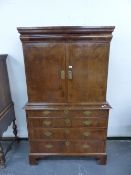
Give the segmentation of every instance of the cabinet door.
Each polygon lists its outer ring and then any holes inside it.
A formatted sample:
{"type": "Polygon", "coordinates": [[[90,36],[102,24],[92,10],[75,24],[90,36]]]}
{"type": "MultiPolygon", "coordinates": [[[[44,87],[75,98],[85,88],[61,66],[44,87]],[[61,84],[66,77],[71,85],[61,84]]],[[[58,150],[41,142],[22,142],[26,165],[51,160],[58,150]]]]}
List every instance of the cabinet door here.
{"type": "Polygon", "coordinates": [[[35,43],[31,44],[24,44],[25,64],[27,81],[29,102],[41,102],[45,103],[54,102],[65,102],[65,81],[64,77],[65,65],[65,44],[63,43],[35,43]],[[63,74],[61,78],[61,71],[64,71],[62,72],[63,74]]]}
{"type": "Polygon", "coordinates": [[[108,56],[109,44],[103,43],[93,43],[77,42],[79,43],[75,43],[67,44],[67,64],[68,70],[66,71],[72,71],[72,79],[68,79],[68,102],[97,102],[105,101],[106,93],[107,70],[108,64],[108,56]],[[70,70],[69,68],[70,65],[70,70]]]}

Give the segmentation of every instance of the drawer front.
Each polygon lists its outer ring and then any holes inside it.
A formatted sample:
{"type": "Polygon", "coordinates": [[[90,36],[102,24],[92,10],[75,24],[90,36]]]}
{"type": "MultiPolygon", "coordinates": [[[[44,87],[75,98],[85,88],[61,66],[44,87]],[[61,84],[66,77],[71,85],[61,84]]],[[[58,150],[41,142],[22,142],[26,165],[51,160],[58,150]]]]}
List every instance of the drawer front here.
{"type": "Polygon", "coordinates": [[[27,116],[30,117],[72,117],[70,118],[75,117],[104,117],[108,116],[108,111],[110,110],[30,110],[32,111],[27,111],[27,116]]]}
{"type": "Polygon", "coordinates": [[[30,151],[33,153],[54,153],[58,154],[63,153],[101,153],[105,151],[105,145],[104,141],[71,141],[67,140],[65,141],[31,141],[30,144],[30,151]]]}
{"type": "Polygon", "coordinates": [[[31,129],[29,130],[29,134],[30,140],[57,140],[70,139],[74,139],[78,140],[77,139],[81,140],[90,139],[95,139],[102,140],[106,139],[106,129],[100,129],[94,128],[90,129],[84,128],[52,128],[54,129],[50,128],[46,129],[36,128],[38,129],[31,129]]]}
{"type": "Polygon", "coordinates": [[[108,117],[80,117],[82,118],[78,118],[72,119],[72,127],[103,127],[107,128],[108,121],[108,117]]]}
{"type": "Polygon", "coordinates": [[[77,118],[79,117],[73,118],[50,118],[52,117],[41,118],[35,117],[37,118],[28,118],[28,124],[30,128],[38,127],[47,128],[54,127],[52,128],[69,127],[107,127],[107,123],[108,119],[107,117],[100,117],[102,118],[96,117],[85,117],[77,118]]]}
{"type": "Polygon", "coordinates": [[[51,118],[52,117],[48,118],[50,117],[41,118],[35,117],[37,118],[30,118],[26,119],[28,120],[28,126],[31,128],[38,127],[47,128],[54,127],[52,128],[65,127],[71,127],[72,123],[71,125],[72,122],[70,118],[53,118],[55,117],[51,118]]]}

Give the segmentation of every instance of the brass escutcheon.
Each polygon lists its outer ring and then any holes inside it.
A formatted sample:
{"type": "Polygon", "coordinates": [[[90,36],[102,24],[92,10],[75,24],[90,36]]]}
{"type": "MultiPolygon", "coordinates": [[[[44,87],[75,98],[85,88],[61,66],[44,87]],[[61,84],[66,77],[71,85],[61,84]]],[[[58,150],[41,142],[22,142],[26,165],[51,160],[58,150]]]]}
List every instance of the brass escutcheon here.
{"type": "Polygon", "coordinates": [[[69,146],[70,144],[69,140],[68,142],[67,140],[65,143],[66,146],[69,146]]]}
{"type": "Polygon", "coordinates": [[[83,124],[87,126],[91,125],[92,123],[93,122],[89,120],[85,120],[84,122],[83,120],[83,124]]]}
{"type": "Polygon", "coordinates": [[[66,120],[65,118],[65,124],[69,125],[70,123],[71,125],[71,120],[67,118],[66,120]]]}
{"type": "Polygon", "coordinates": [[[85,149],[88,149],[90,146],[86,144],[85,144],[81,146],[85,149]]]}
{"type": "Polygon", "coordinates": [[[66,108],[64,111],[64,114],[68,114],[69,112],[68,108],[67,110],[66,108]]]}
{"type": "Polygon", "coordinates": [[[90,135],[90,134],[91,133],[87,131],[82,134],[87,137],[90,135]]]}
{"type": "Polygon", "coordinates": [[[51,112],[49,111],[43,111],[44,116],[45,115],[47,115],[51,112]]]}
{"type": "Polygon", "coordinates": [[[93,112],[89,111],[84,111],[83,114],[86,114],[84,115],[88,116],[93,112]]]}
{"type": "Polygon", "coordinates": [[[54,148],[53,147],[53,145],[51,144],[47,144],[44,146],[48,149],[54,148]]]}
{"type": "Polygon", "coordinates": [[[52,136],[53,135],[52,132],[48,131],[44,132],[44,135],[48,137],[52,136]]]}
{"type": "Polygon", "coordinates": [[[43,124],[47,126],[51,125],[51,121],[47,120],[46,120],[42,122],[44,123],[43,124]]]}

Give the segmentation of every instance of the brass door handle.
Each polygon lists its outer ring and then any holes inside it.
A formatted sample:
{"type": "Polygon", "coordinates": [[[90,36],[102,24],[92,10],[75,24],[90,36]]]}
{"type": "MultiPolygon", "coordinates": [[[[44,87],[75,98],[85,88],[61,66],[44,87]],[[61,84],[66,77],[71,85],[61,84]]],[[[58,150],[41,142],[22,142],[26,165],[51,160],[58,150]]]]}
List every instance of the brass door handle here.
{"type": "Polygon", "coordinates": [[[62,69],[60,73],[61,79],[65,79],[65,71],[63,70],[62,69]]]}
{"type": "Polygon", "coordinates": [[[73,79],[73,75],[72,70],[68,70],[68,78],[69,80],[73,79]]]}

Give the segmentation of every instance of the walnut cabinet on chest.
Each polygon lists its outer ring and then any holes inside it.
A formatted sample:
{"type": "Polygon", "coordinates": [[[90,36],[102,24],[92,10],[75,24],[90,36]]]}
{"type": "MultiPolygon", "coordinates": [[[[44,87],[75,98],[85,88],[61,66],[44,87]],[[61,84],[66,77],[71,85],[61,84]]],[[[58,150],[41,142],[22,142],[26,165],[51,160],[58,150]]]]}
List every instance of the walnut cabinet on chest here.
{"type": "Polygon", "coordinates": [[[52,155],[62,155],[85,156],[92,156],[97,158],[100,164],[106,164],[106,140],[108,119],[108,115],[110,107],[106,100],[107,78],[110,42],[114,28],[113,26],[99,27],[66,27],[34,27],[30,28],[26,27],[19,27],[18,29],[23,46],[26,76],[27,84],[28,102],[25,107],[27,118],[30,151],[29,156],[30,164],[36,164],[38,159],[43,156],[52,155]]]}

